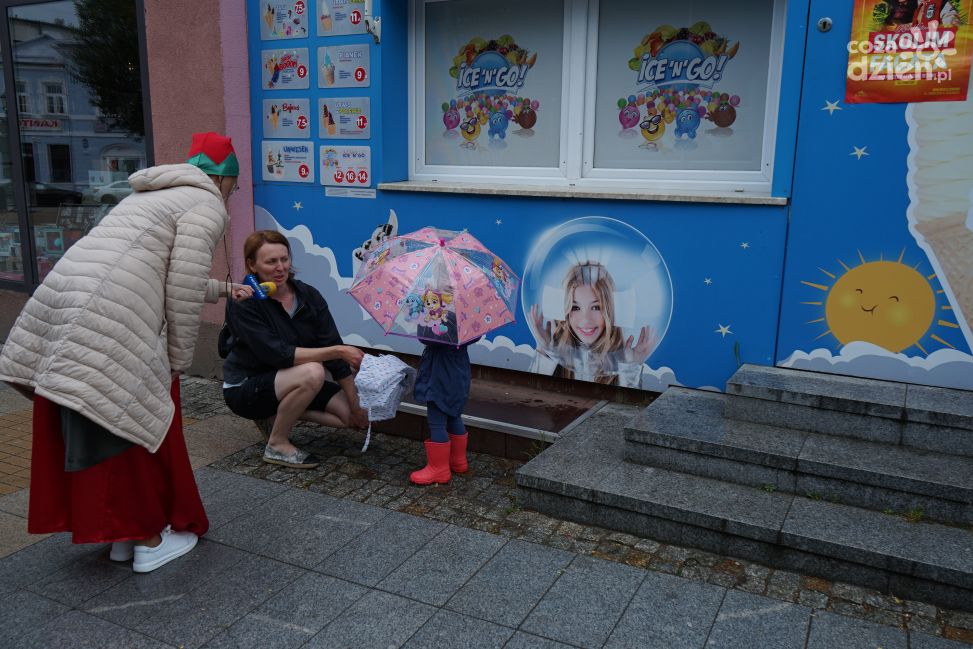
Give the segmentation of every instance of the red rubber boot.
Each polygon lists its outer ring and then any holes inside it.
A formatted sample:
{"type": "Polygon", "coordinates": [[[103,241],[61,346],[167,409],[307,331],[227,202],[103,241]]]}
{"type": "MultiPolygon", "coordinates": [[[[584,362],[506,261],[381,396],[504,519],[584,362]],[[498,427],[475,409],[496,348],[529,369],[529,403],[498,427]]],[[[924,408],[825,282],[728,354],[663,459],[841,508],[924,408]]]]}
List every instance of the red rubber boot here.
{"type": "Polygon", "coordinates": [[[459,474],[464,473],[468,470],[468,463],[466,454],[468,434],[458,435],[454,435],[450,433],[449,438],[451,446],[450,448],[449,465],[451,472],[459,474]]]}
{"type": "Polygon", "coordinates": [[[451,442],[435,442],[427,439],[424,443],[427,459],[427,466],[410,474],[410,482],[419,485],[427,485],[435,483],[448,483],[451,477],[449,462],[451,442]]]}

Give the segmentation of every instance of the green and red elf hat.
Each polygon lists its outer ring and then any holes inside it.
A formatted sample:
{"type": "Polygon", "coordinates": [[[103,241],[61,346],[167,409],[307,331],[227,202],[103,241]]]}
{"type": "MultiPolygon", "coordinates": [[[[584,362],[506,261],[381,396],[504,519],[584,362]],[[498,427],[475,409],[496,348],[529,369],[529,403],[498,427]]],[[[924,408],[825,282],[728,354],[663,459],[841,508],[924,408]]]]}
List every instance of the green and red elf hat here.
{"type": "Polygon", "coordinates": [[[231,142],[230,138],[214,132],[194,133],[193,135],[187,163],[196,166],[209,175],[239,177],[240,166],[231,142]]]}

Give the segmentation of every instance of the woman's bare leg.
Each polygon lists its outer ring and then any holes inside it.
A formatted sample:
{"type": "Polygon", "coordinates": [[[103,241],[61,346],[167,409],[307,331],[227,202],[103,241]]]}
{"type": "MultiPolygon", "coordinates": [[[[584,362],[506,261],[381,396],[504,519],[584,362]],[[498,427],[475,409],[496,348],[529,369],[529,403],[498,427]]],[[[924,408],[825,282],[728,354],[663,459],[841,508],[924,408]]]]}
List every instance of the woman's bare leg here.
{"type": "Polygon", "coordinates": [[[350,420],[351,410],[350,405],[344,392],[339,392],[332,397],[328,402],[325,411],[306,410],[299,419],[306,421],[310,421],[318,424],[335,428],[346,428],[350,426],[350,420]]]}
{"type": "Polygon", "coordinates": [[[296,450],[289,440],[289,434],[292,428],[305,412],[307,407],[318,393],[323,385],[326,372],[320,363],[305,363],[294,367],[278,371],[274,382],[275,392],[279,403],[268,443],[274,449],[286,454],[296,450]]]}

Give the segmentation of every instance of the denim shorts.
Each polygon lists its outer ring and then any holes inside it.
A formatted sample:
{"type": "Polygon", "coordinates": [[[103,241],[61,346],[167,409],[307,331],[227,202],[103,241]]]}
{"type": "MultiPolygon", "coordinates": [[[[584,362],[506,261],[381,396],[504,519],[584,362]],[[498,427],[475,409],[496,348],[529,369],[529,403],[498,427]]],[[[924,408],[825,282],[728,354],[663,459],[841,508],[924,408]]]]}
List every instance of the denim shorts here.
{"type": "MultiPolygon", "coordinates": [[[[276,396],[274,385],[277,370],[272,370],[247,378],[241,386],[224,388],[223,392],[225,402],[233,413],[243,418],[256,420],[269,418],[275,416],[279,405],[279,401],[276,396]]],[[[325,412],[328,402],[342,389],[337,383],[325,381],[321,389],[308,406],[307,410],[325,412]]]]}

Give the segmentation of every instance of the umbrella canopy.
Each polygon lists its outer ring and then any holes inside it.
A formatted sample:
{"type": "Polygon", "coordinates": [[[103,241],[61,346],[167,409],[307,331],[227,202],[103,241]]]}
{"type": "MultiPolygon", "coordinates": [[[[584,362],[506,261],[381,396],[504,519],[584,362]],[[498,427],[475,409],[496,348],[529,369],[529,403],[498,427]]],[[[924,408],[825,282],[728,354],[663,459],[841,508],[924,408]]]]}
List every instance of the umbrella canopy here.
{"type": "Polygon", "coordinates": [[[385,332],[429,341],[461,345],[513,321],[519,281],[507,264],[466,231],[450,231],[427,227],[412,233],[387,239],[369,254],[361,266],[349,291],[353,298],[372,316],[385,332]]]}

